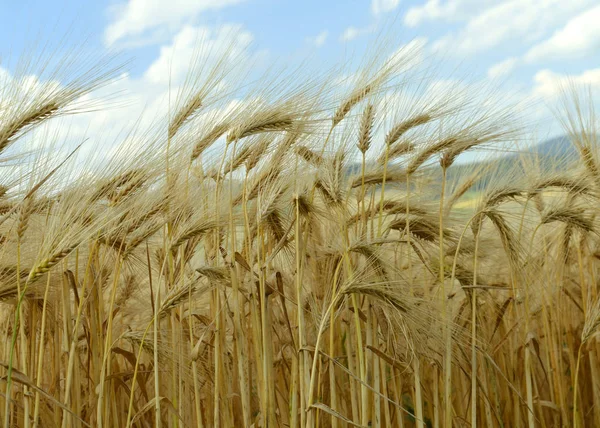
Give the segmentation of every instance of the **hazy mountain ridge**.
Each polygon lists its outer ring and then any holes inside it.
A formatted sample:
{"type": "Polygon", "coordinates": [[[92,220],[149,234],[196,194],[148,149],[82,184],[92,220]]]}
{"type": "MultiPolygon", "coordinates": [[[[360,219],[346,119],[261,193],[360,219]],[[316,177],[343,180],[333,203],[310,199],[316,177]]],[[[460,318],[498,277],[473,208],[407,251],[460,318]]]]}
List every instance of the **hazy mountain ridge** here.
{"type": "MultiPolygon", "coordinates": [[[[577,160],[579,155],[576,148],[572,143],[569,136],[563,135],[542,142],[524,149],[519,147],[514,151],[492,159],[480,160],[464,163],[456,163],[447,170],[447,182],[451,183],[476,171],[480,171],[481,176],[473,187],[475,190],[485,187],[493,179],[500,177],[510,180],[523,173],[523,169],[528,161],[535,162],[541,171],[548,172],[559,170],[567,167],[571,163],[577,160]]],[[[436,161],[429,168],[425,168],[422,172],[433,183],[441,181],[441,170],[436,161]]],[[[361,170],[361,162],[353,162],[347,166],[347,174],[352,175],[359,175],[361,170]]],[[[376,162],[368,161],[366,165],[367,170],[376,167],[376,162]]]]}
{"type": "MultiPolygon", "coordinates": [[[[538,144],[492,159],[479,161],[463,164],[456,164],[447,171],[447,182],[453,182],[469,171],[481,170],[481,176],[474,186],[474,190],[485,188],[491,180],[502,178],[502,180],[513,181],[523,174],[529,163],[536,166],[540,172],[549,173],[563,170],[578,159],[579,155],[576,147],[571,141],[570,136],[564,135],[549,139],[538,144]]],[[[429,171],[434,175],[431,180],[436,181],[441,179],[441,171],[435,166],[429,171]]]]}

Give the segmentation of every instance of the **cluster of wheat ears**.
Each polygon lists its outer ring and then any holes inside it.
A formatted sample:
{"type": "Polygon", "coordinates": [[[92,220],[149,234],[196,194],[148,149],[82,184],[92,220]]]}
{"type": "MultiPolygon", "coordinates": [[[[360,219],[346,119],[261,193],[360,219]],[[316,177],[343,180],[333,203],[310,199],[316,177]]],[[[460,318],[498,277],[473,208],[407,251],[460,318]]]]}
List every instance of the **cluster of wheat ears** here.
{"type": "MultiPolygon", "coordinates": [[[[233,89],[224,62],[185,82],[166,118],[146,132],[133,131],[126,136],[136,142],[106,162],[82,160],[77,147],[64,155],[35,142],[51,136],[48,127],[60,116],[98,108],[89,93],[112,79],[117,71],[94,66],[32,88],[25,72],[0,85],[0,151],[4,153],[0,197],[0,323],[1,421],[4,427],[167,427],[528,426],[600,426],[600,348],[594,336],[600,321],[598,208],[600,201],[600,164],[597,158],[593,114],[577,101],[564,122],[579,156],[569,167],[544,168],[535,156],[515,156],[511,166],[492,171],[494,162],[464,168],[455,162],[462,153],[516,139],[513,108],[491,106],[490,99],[455,88],[428,94],[419,74],[411,80],[411,52],[369,65],[341,83],[330,77],[301,83],[281,79],[233,89]]],[[[72,63],[65,59],[56,75],[72,63]]]]}

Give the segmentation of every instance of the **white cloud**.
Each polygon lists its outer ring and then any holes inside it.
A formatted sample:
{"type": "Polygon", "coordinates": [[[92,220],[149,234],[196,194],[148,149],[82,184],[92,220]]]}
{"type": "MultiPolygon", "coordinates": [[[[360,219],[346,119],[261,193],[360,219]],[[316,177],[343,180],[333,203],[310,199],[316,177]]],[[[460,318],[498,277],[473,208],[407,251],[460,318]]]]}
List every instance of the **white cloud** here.
{"type": "Polygon", "coordinates": [[[515,68],[518,63],[518,59],[516,57],[512,57],[495,64],[489,68],[487,74],[489,78],[493,79],[501,77],[512,72],[515,68]]]}
{"type": "Polygon", "coordinates": [[[321,47],[326,41],[328,37],[328,31],[324,30],[317,35],[316,36],[307,38],[307,41],[317,47],[321,47]]]}
{"type": "Polygon", "coordinates": [[[340,41],[350,41],[358,37],[360,33],[359,29],[355,27],[349,27],[344,30],[344,31],[340,37],[340,41]]]}
{"type": "Polygon", "coordinates": [[[552,59],[570,57],[580,57],[584,55],[589,54],[600,48],[600,5],[582,13],[568,21],[564,27],[557,31],[548,39],[533,46],[525,55],[525,59],[530,62],[546,59],[552,59]]]}
{"type": "MultiPolygon", "coordinates": [[[[248,48],[253,36],[239,25],[230,24],[214,28],[185,26],[167,43],[160,48],[160,53],[151,65],[137,78],[125,73],[107,85],[77,100],[77,105],[94,106],[93,112],[55,119],[48,121],[47,135],[59,135],[58,140],[73,144],[89,139],[79,153],[93,156],[104,157],[115,151],[115,146],[126,143],[139,146],[160,137],[160,132],[166,132],[166,120],[169,110],[176,107],[180,90],[188,95],[199,88],[217,64],[223,65],[224,71],[236,66],[230,74],[218,73],[214,77],[220,84],[213,85],[208,95],[206,108],[200,112],[199,120],[203,120],[204,115],[213,115],[222,109],[232,109],[234,105],[227,106],[220,96],[224,86],[233,82],[238,72],[244,72],[250,64],[255,65],[258,53],[248,48]]],[[[28,96],[41,85],[46,88],[55,83],[44,78],[26,75],[18,79],[0,66],[0,116],[3,109],[2,96],[18,90],[27,91],[28,96]]]]}
{"type": "Polygon", "coordinates": [[[561,94],[563,90],[567,90],[571,87],[589,86],[597,91],[600,90],[600,68],[596,68],[585,71],[577,75],[568,75],[556,73],[546,69],[537,72],[534,78],[535,84],[532,91],[532,95],[548,99],[553,98],[561,94]]]}
{"type": "Polygon", "coordinates": [[[374,31],[374,27],[372,26],[364,27],[360,28],[351,26],[346,28],[340,37],[340,41],[345,42],[351,41],[363,35],[365,35],[374,31]]]}
{"type": "Polygon", "coordinates": [[[394,10],[399,4],[401,0],[371,0],[371,9],[372,13],[376,15],[384,12],[388,12],[394,10]]]}
{"type": "MultiPolygon", "coordinates": [[[[182,24],[189,23],[201,13],[208,10],[222,8],[242,2],[244,0],[128,0],[127,2],[112,6],[109,12],[112,17],[112,21],[105,30],[104,41],[109,45],[127,38],[136,38],[158,40],[177,30],[182,24]]],[[[138,39],[137,43],[141,43],[138,39]]]]}
{"type": "Polygon", "coordinates": [[[443,3],[442,0],[427,0],[423,5],[411,7],[407,12],[404,18],[404,22],[407,26],[412,27],[419,25],[428,20],[440,20],[451,21],[464,20],[481,12],[497,0],[447,0],[443,3]]]}
{"type": "Polygon", "coordinates": [[[540,38],[570,17],[577,13],[597,0],[573,0],[569,1],[557,0],[507,0],[500,3],[498,2],[469,19],[464,28],[456,32],[450,33],[443,37],[433,45],[436,49],[462,55],[471,54],[495,47],[510,40],[517,40],[521,43],[531,43],[540,38]]]}
{"type": "Polygon", "coordinates": [[[424,48],[427,43],[427,38],[423,37],[418,37],[401,46],[388,57],[388,62],[392,64],[395,63],[399,66],[398,71],[405,71],[421,63],[423,59],[423,54],[424,48]]]}
{"type": "Polygon", "coordinates": [[[161,47],[159,57],[149,66],[143,77],[151,83],[164,85],[181,83],[189,70],[192,62],[203,61],[210,64],[215,64],[219,61],[242,61],[248,59],[245,52],[251,43],[253,38],[252,34],[246,31],[240,25],[228,24],[217,28],[185,26],[173,39],[173,43],[161,47]]]}

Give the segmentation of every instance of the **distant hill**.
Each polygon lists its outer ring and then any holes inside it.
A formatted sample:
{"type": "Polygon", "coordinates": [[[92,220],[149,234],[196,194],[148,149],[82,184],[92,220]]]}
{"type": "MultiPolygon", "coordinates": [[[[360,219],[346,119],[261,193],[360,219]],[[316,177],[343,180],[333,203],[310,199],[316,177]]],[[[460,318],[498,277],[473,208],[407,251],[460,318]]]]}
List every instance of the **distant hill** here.
{"type": "Polygon", "coordinates": [[[577,158],[578,154],[576,148],[571,142],[568,136],[559,136],[561,137],[556,137],[541,143],[533,147],[535,151],[532,153],[536,153],[541,157],[559,159],[566,159],[573,160],[577,158]]]}
{"type": "MultiPolygon", "coordinates": [[[[459,180],[477,170],[481,171],[481,177],[473,188],[474,191],[486,187],[490,180],[514,180],[523,171],[519,169],[530,156],[532,161],[536,158],[540,169],[547,172],[564,169],[579,156],[577,150],[568,136],[564,135],[550,139],[525,149],[521,149],[517,152],[511,152],[493,159],[463,163],[458,163],[449,168],[447,172],[447,179],[449,183],[459,180]]],[[[431,182],[435,183],[441,180],[441,171],[437,163],[421,170],[431,182]]],[[[347,174],[352,175],[360,174],[361,167],[360,163],[351,163],[347,168],[347,174]]],[[[372,167],[373,163],[368,163],[367,168],[372,167]]]]}
{"type": "MultiPolygon", "coordinates": [[[[447,178],[449,182],[456,180],[472,171],[481,170],[483,175],[474,189],[487,187],[490,180],[515,180],[523,170],[519,168],[525,165],[528,157],[539,165],[540,170],[547,172],[564,170],[570,164],[578,159],[578,152],[568,136],[559,136],[514,153],[510,153],[494,159],[454,165],[448,171],[447,178]]],[[[434,172],[434,168],[430,171],[435,175],[439,175],[441,180],[441,174],[434,172]]]]}

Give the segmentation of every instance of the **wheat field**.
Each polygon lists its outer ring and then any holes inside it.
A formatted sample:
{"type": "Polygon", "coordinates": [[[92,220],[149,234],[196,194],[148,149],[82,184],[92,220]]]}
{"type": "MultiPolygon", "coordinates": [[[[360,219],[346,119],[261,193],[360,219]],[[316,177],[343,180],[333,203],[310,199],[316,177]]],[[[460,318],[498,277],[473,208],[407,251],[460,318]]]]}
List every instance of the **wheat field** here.
{"type": "Polygon", "coordinates": [[[513,108],[462,89],[426,94],[406,90],[422,84],[411,72],[411,51],[402,57],[368,63],[340,88],[329,74],[305,80],[259,81],[240,99],[238,91],[220,86],[229,75],[223,63],[213,67],[203,81],[191,79],[176,95],[166,119],[128,136],[135,142],[103,159],[81,156],[80,146],[33,145],[52,136],[48,127],[61,117],[102,108],[88,95],[109,83],[120,70],[95,65],[64,74],[68,79],[23,91],[27,72],[0,86],[0,275],[0,415],[4,427],[464,427],[527,427],[600,426],[600,347],[594,334],[600,324],[598,207],[600,202],[600,172],[593,109],[575,96],[562,112],[563,124],[579,157],[554,160],[550,166],[521,151],[509,169],[490,162],[477,167],[456,163],[460,155],[502,144],[532,143],[517,123],[513,108]]]}

